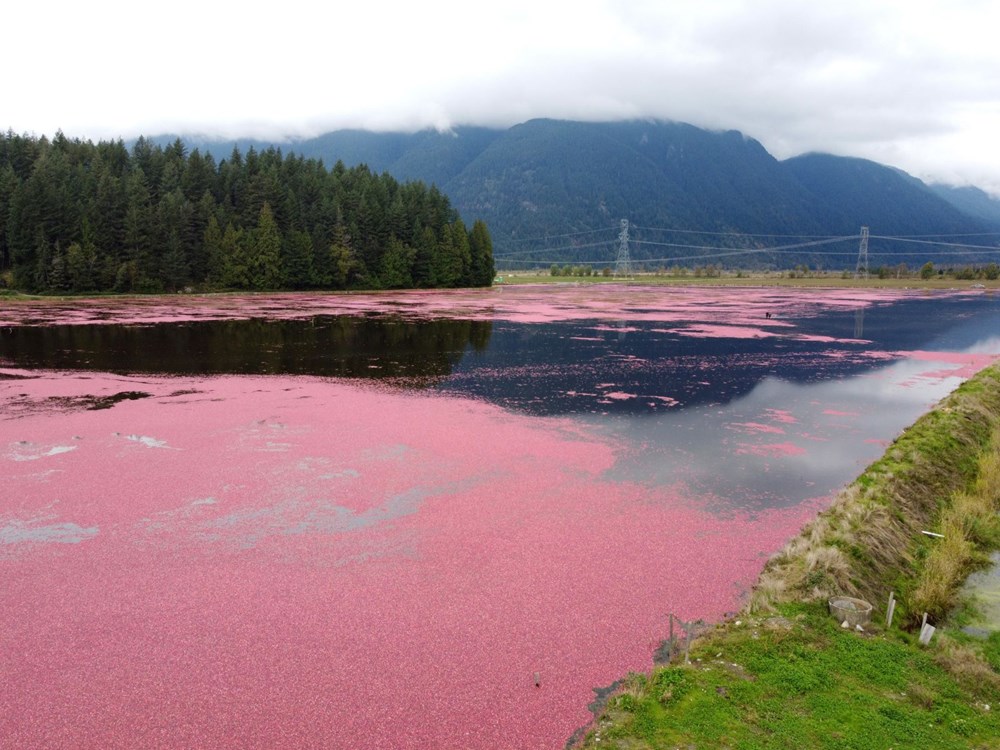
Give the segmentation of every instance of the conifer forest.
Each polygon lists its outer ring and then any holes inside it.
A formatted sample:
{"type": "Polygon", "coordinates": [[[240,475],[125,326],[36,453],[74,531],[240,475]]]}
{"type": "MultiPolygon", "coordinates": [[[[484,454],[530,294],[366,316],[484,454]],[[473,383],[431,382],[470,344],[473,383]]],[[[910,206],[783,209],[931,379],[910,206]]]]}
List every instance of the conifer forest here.
{"type": "Polygon", "coordinates": [[[478,220],[468,229],[442,192],[421,182],[401,183],[386,173],[376,174],[364,165],[349,167],[338,161],[333,167],[272,148],[241,153],[236,147],[226,160],[188,150],[179,139],[164,148],[140,137],[130,149],[122,140],[94,142],[69,139],[60,132],[52,140],[9,132],[0,135],[0,284],[35,293],[136,292],[170,292],[188,289],[226,290],[430,288],[491,285],[494,275],[492,243],[486,224],[478,220]]]}

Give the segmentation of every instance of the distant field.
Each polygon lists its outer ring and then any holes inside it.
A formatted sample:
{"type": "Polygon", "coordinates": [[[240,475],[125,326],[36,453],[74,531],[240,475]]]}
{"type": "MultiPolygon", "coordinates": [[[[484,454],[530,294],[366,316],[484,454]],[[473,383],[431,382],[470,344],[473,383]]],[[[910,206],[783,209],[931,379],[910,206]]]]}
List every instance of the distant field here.
{"type": "MultiPolygon", "coordinates": [[[[882,279],[874,277],[866,279],[844,278],[838,274],[826,276],[789,277],[778,273],[762,274],[727,275],[716,277],[677,276],[648,274],[637,274],[626,282],[631,284],[697,286],[768,286],[806,288],[812,287],[839,288],[937,289],[967,289],[971,288],[1000,289],[1000,280],[958,280],[948,277],[937,277],[927,280],[918,278],[882,279]]],[[[525,273],[501,274],[497,275],[506,284],[550,283],[560,284],[627,283],[622,279],[599,276],[581,277],[553,276],[547,273],[531,274],[525,273]]]]}

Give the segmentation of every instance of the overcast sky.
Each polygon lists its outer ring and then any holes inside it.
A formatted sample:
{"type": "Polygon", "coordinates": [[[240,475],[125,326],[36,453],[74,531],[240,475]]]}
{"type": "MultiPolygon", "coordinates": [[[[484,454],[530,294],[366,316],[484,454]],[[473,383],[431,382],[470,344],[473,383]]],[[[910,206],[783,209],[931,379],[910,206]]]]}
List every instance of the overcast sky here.
{"type": "Polygon", "coordinates": [[[759,140],[779,159],[813,150],[870,158],[929,180],[978,185],[1000,196],[1000,3],[996,0],[699,0],[503,0],[489,4],[468,0],[356,0],[219,3],[208,0],[156,3],[52,0],[44,4],[7,3],[0,54],[0,128],[29,133],[99,139],[171,132],[267,137],[311,135],[343,127],[404,130],[469,124],[507,126],[535,117],[598,120],[653,118],[678,120],[713,129],[737,129],[759,140]]]}

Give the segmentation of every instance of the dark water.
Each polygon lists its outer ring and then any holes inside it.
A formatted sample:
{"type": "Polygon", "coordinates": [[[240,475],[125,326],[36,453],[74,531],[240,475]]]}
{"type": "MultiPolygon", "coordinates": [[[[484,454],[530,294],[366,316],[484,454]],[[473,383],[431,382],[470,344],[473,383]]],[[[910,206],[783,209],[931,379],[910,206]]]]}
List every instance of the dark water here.
{"type": "Polygon", "coordinates": [[[307,320],[276,320],[260,319],[166,323],[147,325],[65,325],[12,327],[0,333],[0,358],[22,367],[61,369],[83,369],[120,373],[151,373],[181,375],[237,374],[286,374],[360,378],[438,378],[449,375],[467,351],[480,351],[489,346],[492,323],[461,320],[402,321],[396,317],[320,316],[307,320]]]}
{"type": "Polygon", "coordinates": [[[833,342],[814,342],[786,336],[767,338],[703,338],[667,333],[664,329],[701,321],[614,323],[596,320],[538,324],[443,319],[412,321],[392,315],[320,316],[305,320],[260,319],[129,325],[70,325],[13,327],[0,331],[0,361],[28,368],[87,369],[120,373],[205,374],[295,374],[389,380],[401,386],[430,387],[478,398],[537,415],[588,414],[640,415],[735,401],[769,379],[805,384],[837,380],[880,368],[903,355],[883,354],[913,350],[963,351],[1000,333],[1000,301],[990,295],[901,300],[856,311],[824,312],[791,320],[793,334],[834,338],[833,342]]]}

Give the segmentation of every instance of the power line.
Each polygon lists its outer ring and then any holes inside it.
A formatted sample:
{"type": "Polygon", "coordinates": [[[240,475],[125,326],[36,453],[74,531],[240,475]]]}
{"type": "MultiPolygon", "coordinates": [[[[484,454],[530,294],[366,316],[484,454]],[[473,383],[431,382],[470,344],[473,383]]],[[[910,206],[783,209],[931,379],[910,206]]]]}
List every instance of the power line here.
{"type": "MultiPolygon", "coordinates": [[[[832,237],[800,243],[777,246],[770,248],[749,248],[735,251],[740,253],[770,252],[836,243],[857,239],[857,234],[848,236],[832,237]]],[[[633,244],[663,247],[673,247],[687,249],[698,249],[714,251],[733,251],[733,248],[713,246],[705,246],[635,240],[633,244]]]]}
{"type": "Polygon", "coordinates": [[[1000,236],[1000,232],[981,232],[979,233],[968,233],[946,234],[929,234],[907,235],[899,235],[890,239],[918,238],[937,237],[966,237],[989,236],[1000,236]]]}
{"type": "MultiPolygon", "coordinates": [[[[644,258],[631,262],[642,264],[666,263],[695,260],[713,260],[721,258],[742,255],[766,253],[796,255],[800,254],[791,250],[782,251],[769,249],[756,249],[754,250],[739,250],[696,255],[690,255],[653,258],[644,258]]],[[[508,264],[535,265],[559,265],[567,263],[567,259],[541,259],[525,260],[505,259],[504,262],[508,264]]],[[[856,258],[858,252],[854,250],[846,251],[809,251],[810,256],[824,257],[837,256],[851,258],[856,258]]],[[[596,259],[578,258],[572,262],[579,264],[612,266],[615,261],[605,257],[596,259]]],[[[893,254],[885,252],[869,252],[869,259],[898,260],[893,254]]],[[[970,253],[960,252],[953,253],[935,253],[934,257],[949,256],[966,256],[970,253]]],[[[992,251],[1000,256],[1000,248],[992,251]]]]}
{"type": "Polygon", "coordinates": [[[1000,250],[996,245],[991,246],[973,245],[951,242],[942,242],[918,239],[914,238],[917,236],[909,237],[904,236],[899,237],[872,235],[871,238],[885,240],[937,246],[952,247],[959,247],[995,251],[1000,250]]]}
{"type": "MultiPolygon", "coordinates": [[[[716,252],[702,253],[697,255],[675,256],[667,258],[659,258],[641,259],[641,263],[672,262],[686,260],[703,260],[752,254],[764,254],[769,253],[780,254],[787,253],[807,247],[821,246],[856,239],[856,236],[844,236],[768,248],[737,249],[718,247],[683,245],[668,243],[650,243],[636,242],[636,244],[649,244],[659,246],[676,247],[688,249],[697,249],[716,252]]],[[[502,259],[507,263],[532,264],[536,265],[565,263],[565,259],[555,260],[544,259],[522,260],[514,260],[504,256],[495,256],[498,260],[502,259]]],[[[612,261],[604,259],[589,260],[577,258],[577,263],[605,264],[610,265],[612,261]]],[[[811,255],[854,255],[853,251],[849,252],[832,252],[812,251],[811,255]]],[[[600,245],[605,243],[594,243],[600,245]]]]}
{"type": "Polygon", "coordinates": [[[775,234],[762,234],[735,232],[731,231],[726,232],[722,232],[702,230],[691,230],[664,228],[653,228],[643,227],[633,224],[632,228],[640,232],[647,231],[654,231],[671,233],[734,237],[735,238],[767,237],[776,238],[824,239],[830,235],[775,234]]]}
{"type": "MultiPolygon", "coordinates": [[[[761,250],[740,250],[725,252],[696,255],[676,256],[656,258],[645,258],[636,261],[632,261],[633,265],[638,264],[661,263],[690,260],[707,260],[740,255],[773,252],[767,249],[761,250]]],[[[505,263],[513,264],[536,265],[566,264],[566,259],[537,259],[535,260],[505,260],[505,263]]],[[[809,253],[813,256],[842,256],[853,257],[857,254],[855,250],[848,251],[821,251],[809,253]]],[[[615,261],[605,258],[592,259],[578,258],[573,262],[591,265],[612,265],[615,261]]],[[[796,254],[791,251],[783,251],[788,254],[796,254]]]]}
{"type": "MultiPolygon", "coordinates": [[[[933,257],[950,256],[978,256],[1000,254],[1000,246],[968,244],[942,240],[949,237],[977,237],[1000,236],[1000,233],[973,233],[949,235],[870,235],[864,226],[858,235],[821,236],[778,234],[762,234],[662,228],[643,228],[622,220],[618,241],[617,255],[613,261],[607,255],[591,260],[580,258],[579,251],[596,248],[609,248],[611,240],[494,253],[494,257],[503,263],[534,266],[567,263],[565,255],[556,259],[524,257],[572,252],[577,254],[573,262],[604,266],[615,265],[617,275],[629,275],[635,262],[630,258],[628,244],[694,251],[699,253],[662,258],[642,258],[640,263],[656,263],[711,260],[740,256],[768,254],[772,255],[799,254],[806,250],[809,256],[853,256],[855,252],[810,249],[848,241],[861,240],[857,255],[856,275],[869,270],[869,257],[892,259],[893,254],[885,251],[869,251],[866,239],[879,240],[883,242],[902,242],[953,249],[936,251],[933,257]],[[637,239],[628,235],[630,230],[745,239],[756,238],[796,238],[804,241],[769,247],[740,248],[665,242],[637,239]],[[926,239],[934,236],[941,240],[926,239]]],[[[605,233],[611,228],[605,228],[533,238],[523,238],[509,242],[549,241],[605,233]]]]}

